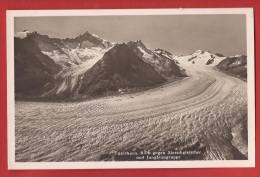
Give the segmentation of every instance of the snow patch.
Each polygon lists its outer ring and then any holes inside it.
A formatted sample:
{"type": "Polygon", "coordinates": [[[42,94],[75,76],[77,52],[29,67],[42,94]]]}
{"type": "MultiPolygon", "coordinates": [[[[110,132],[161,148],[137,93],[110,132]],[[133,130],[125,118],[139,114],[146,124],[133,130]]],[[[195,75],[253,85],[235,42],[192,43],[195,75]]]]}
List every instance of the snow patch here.
{"type": "Polygon", "coordinates": [[[241,64],[241,61],[237,61],[233,63],[231,64],[233,65],[237,65],[241,64]]]}
{"type": "Polygon", "coordinates": [[[55,63],[56,63],[60,64],[64,69],[66,67],[65,64],[67,62],[70,60],[68,56],[64,54],[63,54],[59,51],[57,50],[55,50],[51,52],[43,51],[41,52],[46,55],[55,61],[55,63]]]}
{"type": "Polygon", "coordinates": [[[99,38],[99,36],[95,34],[93,34],[91,35],[97,38],[99,38]]]}
{"type": "Polygon", "coordinates": [[[243,55],[235,55],[235,57],[241,57],[243,55]]]}
{"type": "Polygon", "coordinates": [[[104,53],[111,49],[111,48],[106,49],[102,49],[98,47],[93,47],[90,49],[86,48],[82,49],[73,49],[73,53],[79,57],[77,58],[81,58],[81,62],[79,65],[75,65],[70,68],[65,74],[64,76],[67,76],[78,77],[79,75],[84,73],[89,69],[98,61],[103,57],[104,53]]]}
{"type": "Polygon", "coordinates": [[[21,32],[17,32],[14,36],[14,37],[22,39],[26,38],[27,36],[33,34],[37,32],[34,31],[25,31],[21,32]]]}
{"type": "Polygon", "coordinates": [[[137,48],[143,53],[143,57],[147,59],[152,58],[152,55],[146,52],[142,47],[138,46],[137,48]]]}
{"type": "Polygon", "coordinates": [[[66,89],[66,81],[63,81],[63,82],[60,86],[56,93],[57,94],[58,94],[62,91],[66,89]]]}
{"type": "Polygon", "coordinates": [[[155,48],[154,53],[155,53],[163,56],[167,58],[172,60],[173,59],[173,55],[170,53],[162,49],[158,49],[160,48],[156,49],[155,48]]]}
{"type": "Polygon", "coordinates": [[[172,59],[172,57],[168,56],[168,55],[163,53],[162,55],[169,59],[172,59]]]}

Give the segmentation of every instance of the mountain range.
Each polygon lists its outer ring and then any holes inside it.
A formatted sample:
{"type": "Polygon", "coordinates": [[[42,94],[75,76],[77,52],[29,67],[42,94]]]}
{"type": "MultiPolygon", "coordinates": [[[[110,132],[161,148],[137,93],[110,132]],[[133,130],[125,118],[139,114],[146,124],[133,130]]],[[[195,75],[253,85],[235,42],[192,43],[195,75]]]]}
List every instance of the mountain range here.
{"type": "Polygon", "coordinates": [[[187,77],[185,71],[180,68],[172,58],[172,54],[162,49],[151,50],[146,47],[141,40],[131,41],[126,44],[116,44],[100,38],[99,36],[87,32],[75,38],[57,39],[59,38],[51,38],[46,35],[42,35],[37,32],[33,32],[25,30],[15,34],[15,91],[16,95],[23,95],[41,97],[64,98],[77,98],[85,96],[96,96],[108,91],[117,91],[122,88],[144,87],[157,85],[167,81],[168,77],[187,77]]]}
{"type": "Polygon", "coordinates": [[[74,38],[58,39],[60,38],[51,38],[46,35],[42,35],[37,32],[24,30],[15,34],[14,39],[15,83],[15,91],[16,95],[49,98],[80,98],[101,95],[107,92],[119,92],[119,90],[127,88],[146,87],[162,84],[172,77],[186,77],[187,75],[184,68],[179,67],[188,64],[209,67],[214,67],[223,72],[245,79],[247,78],[246,56],[234,56],[226,57],[220,53],[214,54],[208,51],[198,50],[189,55],[183,56],[176,56],[165,50],[158,48],[154,50],[149,49],[141,40],[131,41],[125,44],[118,44],[105,40],[94,34],[87,32],[74,38]]]}
{"type": "Polygon", "coordinates": [[[243,80],[247,80],[247,56],[245,55],[241,55],[229,56],[227,57],[219,53],[214,54],[208,51],[196,50],[198,51],[196,51],[189,55],[183,56],[173,56],[173,59],[179,63],[186,65],[190,65],[208,67],[213,67],[220,71],[225,73],[239,78],[243,80]]]}

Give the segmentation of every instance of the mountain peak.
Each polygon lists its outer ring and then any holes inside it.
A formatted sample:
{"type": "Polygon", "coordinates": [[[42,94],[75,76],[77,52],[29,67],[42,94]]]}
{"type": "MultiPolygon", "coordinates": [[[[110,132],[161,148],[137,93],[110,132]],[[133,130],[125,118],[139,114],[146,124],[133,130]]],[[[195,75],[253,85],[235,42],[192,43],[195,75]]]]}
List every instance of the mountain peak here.
{"type": "Polygon", "coordinates": [[[86,38],[93,37],[93,35],[88,31],[84,32],[84,33],[79,35],[77,38],[86,38]]]}
{"type": "Polygon", "coordinates": [[[88,32],[90,31],[87,31],[82,34],[84,35],[89,35],[92,34],[88,32]]]}
{"type": "Polygon", "coordinates": [[[33,31],[27,30],[26,29],[21,32],[33,33],[37,33],[37,31],[33,31]]]}
{"type": "Polygon", "coordinates": [[[113,45],[110,41],[106,40],[103,39],[98,36],[98,35],[90,33],[91,32],[87,31],[81,35],[78,36],[74,39],[72,40],[76,40],[79,44],[80,42],[80,46],[84,48],[86,47],[89,48],[94,47],[109,48],[113,46],[113,45]]]}
{"type": "Polygon", "coordinates": [[[14,37],[18,38],[23,39],[29,36],[30,35],[34,34],[38,34],[37,31],[36,31],[22,30],[24,31],[15,33],[14,37]]]}
{"type": "Polygon", "coordinates": [[[124,51],[129,50],[128,46],[124,43],[120,43],[118,44],[117,44],[109,51],[108,52],[112,51],[110,52],[114,53],[121,52],[126,52],[124,51]]]}
{"type": "Polygon", "coordinates": [[[82,33],[84,34],[79,36],[90,36],[100,39],[100,37],[98,35],[90,33],[89,31],[84,32],[86,33],[82,33]]]}
{"type": "Polygon", "coordinates": [[[137,40],[135,41],[131,41],[127,43],[132,44],[138,46],[145,46],[143,42],[141,40],[137,40]]]}
{"type": "Polygon", "coordinates": [[[135,40],[137,41],[131,41],[127,43],[127,45],[133,47],[133,46],[137,47],[141,47],[143,50],[147,50],[147,48],[144,43],[140,40],[135,40]]]}
{"type": "Polygon", "coordinates": [[[144,43],[140,40],[136,40],[135,42],[139,44],[143,44],[144,43]]]}
{"type": "Polygon", "coordinates": [[[205,52],[202,50],[197,50],[193,53],[196,54],[194,53],[199,54],[203,54],[205,52]]]}

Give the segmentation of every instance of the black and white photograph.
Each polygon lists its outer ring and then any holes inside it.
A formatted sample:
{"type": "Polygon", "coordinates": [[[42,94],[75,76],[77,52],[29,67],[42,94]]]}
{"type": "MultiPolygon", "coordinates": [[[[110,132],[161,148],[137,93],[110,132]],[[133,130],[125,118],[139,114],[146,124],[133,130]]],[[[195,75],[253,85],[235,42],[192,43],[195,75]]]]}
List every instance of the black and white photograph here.
{"type": "Polygon", "coordinates": [[[156,168],[203,167],[251,167],[255,165],[255,140],[254,51],[253,10],[249,8],[240,9],[191,9],[87,10],[9,11],[7,15],[8,50],[8,148],[9,168],[18,169],[78,168],[156,168]]]}

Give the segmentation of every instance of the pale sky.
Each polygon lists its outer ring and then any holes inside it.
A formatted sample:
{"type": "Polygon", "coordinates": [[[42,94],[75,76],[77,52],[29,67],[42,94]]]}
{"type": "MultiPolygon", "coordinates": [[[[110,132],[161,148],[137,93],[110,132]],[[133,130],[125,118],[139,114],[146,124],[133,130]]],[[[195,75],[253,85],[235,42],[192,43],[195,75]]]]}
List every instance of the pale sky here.
{"type": "Polygon", "coordinates": [[[87,31],[96,34],[102,38],[111,41],[111,42],[126,43],[130,41],[141,40],[149,49],[161,48],[165,49],[176,55],[184,55],[192,53],[198,49],[207,50],[213,53],[220,53],[226,56],[246,54],[246,15],[159,15],[154,15],[152,16],[96,16],[74,17],[15,17],[15,32],[26,30],[36,31],[41,34],[51,37],[62,38],[74,38],[87,31]]]}

